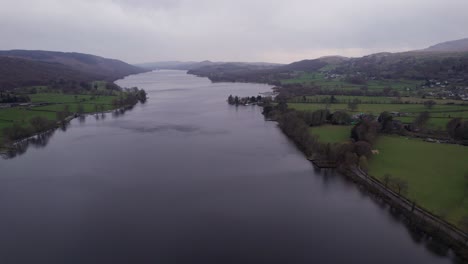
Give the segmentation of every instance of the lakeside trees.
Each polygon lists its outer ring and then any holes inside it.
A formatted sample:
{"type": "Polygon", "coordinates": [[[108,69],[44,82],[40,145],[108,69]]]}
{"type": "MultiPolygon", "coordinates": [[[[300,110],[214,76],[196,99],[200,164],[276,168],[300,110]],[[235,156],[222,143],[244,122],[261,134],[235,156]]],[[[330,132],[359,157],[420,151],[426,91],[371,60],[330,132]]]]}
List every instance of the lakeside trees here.
{"type": "Polygon", "coordinates": [[[413,125],[417,128],[421,129],[425,127],[425,126],[429,120],[430,116],[429,112],[425,111],[418,114],[418,115],[413,122],[413,125]]]}
{"type": "Polygon", "coordinates": [[[377,137],[377,134],[380,126],[379,123],[370,118],[363,118],[359,123],[354,126],[351,132],[351,138],[353,138],[356,142],[360,141],[364,141],[372,145],[377,137]]]}
{"type": "Polygon", "coordinates": [[[451,138],[458,140],[468,140],[468,121],[464,121],[460,118],[453,118],[447,125],[447,131],[451,138]]]}
{"type": "Polygon", "coordinates": [[[229,95],[227,100],[228,104],[233,105],[237,105],[235,106],[242,105],[253,104],[264,103],[264,102],[266,98],[265,98],[261,96],[242,97],[237,96],[229,95]]]}
{"type": "Polygon", "coordinates": [[[311,112],[312,111],[308,111],[302,112],[303,114],[304,121],[310,126],[318,126],[326,123],[329,119],[330,115],[330,111],[325,109],[321,110],[319,110],[311,112]]]}
{"type": "Polygon", "coordinates": [[[296,111],[289,111],[289,112],[282,114],[278,119],[279,126],[284,133],[308,156],[312,155],[317,146],[317,139],[310,134],[308,130],[308,126],[301,117],[296,111]]]}
{"type": "MultiPolygon", "coordinates": [[[[84,103],[85,99],[82,99],[83,95],[65,95],[61,92],[53,95],[53,103],[47,103],[54,107],[48,108],[53,110],[44,110],[46,111],[37,110],[33,107],[14,107],[7,110],[12,113],[12,118],[7,120],[8,126],[0,131],[5,143],[11,143],[18,140],[29,137],[35,134],[41,133],[54,128],[61,124],[65,124],[70,117],[78,115],[83,115],[86,111],[84,103]],[[70,103],[62,104],[56,101],[57,98],[62,99],[62,97],[70,103]],[[55,119],[53,116],[52,111],[55,111],[55,119]],[[69,98],[74,98],[71,102],[69,98]],[[30,114],[25,115],[26,111],[30,114]]],[[[129,89],[122,89],[116,103],[114,100],[114,107],[132,106],[139,102],[145,102],[146,98],[146,92],[142,89],[133,88],[129,89]]],[[[111,109],[110,104],[111,98],[106,98],[109,100],[103,100],[94,101],[94,112],[103,112],[107,109],[111,109]]],[[[90,101],[95,100],[94,96],[90,96],[90,101]]],[[[43,95],[49,95],[47,92],[43,95]]]]}
{"type": "Polygon", "coordinates": [[[26,95],[20,95],[9,92],[4,92],[0,91],[0,103],[24,103],[29,102],[32,100],[26,95]]]}
{"type": "MultiPolygon", "coordinates": [[[[113,101],[113,105],[117,107],[132,106],[138,103],[138,102],[143,103],[145,103],[147,99],[147,95],[145,90],[143,89],[139,89],[136,87],[132,87],[134,88],[128,88],[124,89],[122,93],[120,93],[118,98],[114,100],[113,101]]],[[[101,108],[101,112],[105,111],[101,108]]]]}

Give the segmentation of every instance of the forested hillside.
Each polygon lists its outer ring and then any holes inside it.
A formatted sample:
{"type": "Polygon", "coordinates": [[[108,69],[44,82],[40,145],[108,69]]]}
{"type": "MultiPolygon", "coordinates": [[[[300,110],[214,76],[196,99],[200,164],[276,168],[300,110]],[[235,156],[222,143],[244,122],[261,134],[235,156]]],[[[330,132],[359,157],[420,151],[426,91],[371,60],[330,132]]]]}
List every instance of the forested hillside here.
{"type": "Polygon", "coordinates": [[[0,51],[0,90],[6,90],[17,87],[36,85],[47,85],[58,80],[82,82],[87,82],[95,80],[100,80],[113,81],[128,75],[144,72],[145,70],[118,60],[104,58],[92,55],[77,53],[70,53],[42,51],[11,50],[13,51],[0,51]]]}

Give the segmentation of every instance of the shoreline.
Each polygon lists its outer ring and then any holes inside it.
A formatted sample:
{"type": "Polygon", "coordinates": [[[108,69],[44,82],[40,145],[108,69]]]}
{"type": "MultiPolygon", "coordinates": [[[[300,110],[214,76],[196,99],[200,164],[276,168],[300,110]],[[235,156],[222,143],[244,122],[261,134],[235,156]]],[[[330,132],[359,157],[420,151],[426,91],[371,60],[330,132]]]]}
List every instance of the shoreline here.
{"type": "MultiPolygon", "coordinates": [[[[464,263],[468,263],[468,234],[439,216],[435,215],[413,201],[410,200],[403,195],[398,194],[394,191],[387,187],[377,179],[363,172],[356,166],[353,168],[339,166],[331,161],[324,159],[317,159],[311,158],[318,152],[315,150],[312,156],[308,156],[300,147],[296,142],[291,142],[304,154],[304,158],[311,162],[314,167],[320,170],[325,169],[334,169],[342,176],[351,181],[376,198],[390,206],[391,211],[404,217],[404,222],[410,230],[426,237],[428,242],[435,243],[443,247],[451,249],[458,258],[464,263]]],[[[279,127],[279,124],[275,119],[265,118],[266,121],[275,121],[279,127]]],[[[291,138],[280,128],[284,136],[291,140],[291,138]]]]}
{"type": "MultiPolygon", "coordinates": [[[[345,170],[338,168],[337,172],[346,178],[352,181],[366,191],[390,206],[392,211],[401,215],[404,217],[405,222],[411,230],[426,237],[428,241],[438,243],[443,246],[451,249],[457,257],[461,259],[463,263],[468,262],[468,233],[448,222],[439,216],[435,215],[413,201],[411,201],[403,195],[398,194],[386,186],[377,179],[357,169],[346,168],[345,170]]],[[[333,169],[339,166],[326,160],[319,160],[308,158],[306,153],[296,144],[294,144],[317,169],[333,169]]],[[[264,115],[265,121],[274,121],[278,124],[276,120],[268,118],[264,115]]],[[[291,138],[281,129],[279,130],[289,139],[291,138]]]]}
{"type": "Polygon", "coordinates": [[[42,135],[49,133],[56,130],[60,128],[60,126],[69,124],[73,120],[77,118],[101,114],[112,113],[116,111],[124,111],[134,107],[131,105],[121,107],[101,112],[93,112],[81,114],[73,113],[72,115],[68,116],[62,121],[57,121],[56,125],[52,128],[47,130],[35,133],[25,138],[19,139],[13,142],[8,144],[4,144],[0,145],[0,157],[8,154],[9,151],[14,151],[15,146],[25,141],[31,140],[42,135]]]}
{"type": "Polygon", "coordinates": [[[342,175],[349,179],[359,186],[363,187],[366,191],[387,204],[391,209],[404,217],[411,230],[429,237],[429,239],[434,240],[443,244],[454,251],[454,253],[464,261],[468,260],[468,234],[458,228],[457,227],[425,209],[413,201],[411,201],[404,196],[399,194],[387,187],[377,179],[369,175],[356,167],[337,171],[342,175]]]}

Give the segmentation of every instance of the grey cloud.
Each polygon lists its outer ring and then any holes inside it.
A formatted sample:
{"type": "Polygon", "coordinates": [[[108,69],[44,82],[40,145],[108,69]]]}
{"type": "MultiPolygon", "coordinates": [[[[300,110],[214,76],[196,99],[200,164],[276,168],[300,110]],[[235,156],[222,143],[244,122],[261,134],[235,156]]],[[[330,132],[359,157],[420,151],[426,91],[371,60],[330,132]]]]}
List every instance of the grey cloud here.
{"type": "Polygon", "coordinates": [[[0,0],[0,35],[0,49],[25,48],[84,52],[136,62],[163,60],[204,60],[289,62],[299,59],[338,54],[348,56],[355,56],[382,51],[396,51],[420,48],[442,41],[467,37],[468,16],[464,14],[468,7],[467,0],[387,0],[383,1],[367,0],[292,0],[288,1],[266,0],[239,0],[235,1],[219,0],[162,0],[158,1],[140,0],[41,0],[0,0]]]}

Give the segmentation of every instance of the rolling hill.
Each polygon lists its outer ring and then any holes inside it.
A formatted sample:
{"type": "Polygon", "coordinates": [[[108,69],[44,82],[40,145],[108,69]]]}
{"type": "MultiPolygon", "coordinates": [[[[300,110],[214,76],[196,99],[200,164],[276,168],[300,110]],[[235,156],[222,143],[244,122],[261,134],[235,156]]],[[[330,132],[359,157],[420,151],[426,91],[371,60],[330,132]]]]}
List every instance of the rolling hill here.
{"type": "Polygon", "coordinates": [[[434,79],[448,81],[452,83],[468,84],[468,38],[433,45],[427,49],[395,53],[386,52],[378,53],[356,58],[349,58],[338,56],[328,56],[315,59],[308,59],[295,62],[285,65],[271,65],[267,67],[252,67],[252,65],[238,64],[210,65],[191,69],[189,73],[210,78],[213,81],[237,81],[264,82],[277,85],[279,79],[287,79],[296,76],[298,72],[315,72],[319,71],[347,76],[358,76],[363,79],[399,79],[422,80],[434,79]]]}
{"type": "Polygon", "coordinates": [[[429,47],[423,50],[423,51],[434,52],[468,52],[468,38],[463,38],[465,39],[462,39],[440,43],[429,47]]]}
{"type": "Polygon", "coordinates": [[[10,51],[0,51],[0,89],[4,90],[16,87],[31,85],[42,85],[47,84],[54,80],[63,79],[63,80],[84,81],[102,80],[113,81],[128,75],[145,72],[146,70],[115,59],[109,59],[92,55],[77,53],[70,53],[46,51],[12,50],[10,51]]]}

